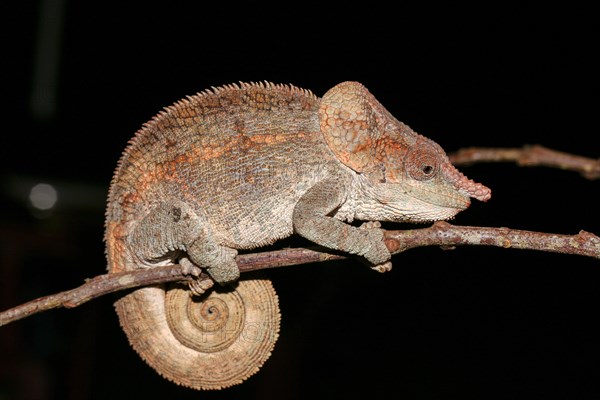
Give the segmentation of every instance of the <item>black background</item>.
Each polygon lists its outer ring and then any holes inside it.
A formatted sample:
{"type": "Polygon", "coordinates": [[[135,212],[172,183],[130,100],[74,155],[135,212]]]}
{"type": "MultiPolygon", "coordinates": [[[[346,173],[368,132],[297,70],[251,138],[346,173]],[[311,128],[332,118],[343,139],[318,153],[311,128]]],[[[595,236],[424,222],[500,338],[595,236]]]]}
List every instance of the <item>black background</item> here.
{"type": "MultiPolygon", "coordinates": [[[[161,3],[79,2],[52,2],[49,13],[36,1],[2,10],[2,83],[0,265],[0,307],[4,309],[37,297],[74,287],[105,270],[103,235],[104,199],[117,160],[131,135],[160,109],[183,97],[213,86],[243,81],[291,83],[320,95],[343,80],[360,80],[395,116],[451,152],[466,146],[515,147],[533,143],[593,158],[598,157],[597,139],[598,39],[593,10],[543,7],[460,8],[428,4],[420,12],[378,4],[312,5],[305,3],[246,4],[161,3]],[[26,201],[30,186],[41,181],[56,186],[60,198],[52,212],[38,213],[26,201]],[[59,33],[56,46],[44,45],[44,19],[59,33]],[[38,108],[32,97],[39,87],[47,108],[38,108]],[[52,57],[57,57],[56,74],[52,75],[52,57]],[[39,81],[39,67],[48,79],[39,81]]],[[[49,311],[0,328],[0,399],[243,398],[303,398],[311,396],[382,398],[391,395],[406,399],[529,398],[600,398],[598,306],[600,274],[598,260],[578,256],[485,247],[464,247],[451,251],[423,247],[393,257],[394,270],[382,276],[355,262],[293,267],[266,272],[278,291],[283,319],[279,342],[262,370],[243,384],[220,392],[197,393],[161,379],[129,347],[111,307],[115,297],[107,296],[75,309],[49,311]]],[[[547,168],[523,168],[508,164],[481,164],[462,169],[466,174],[494,190],[489,203],[476,202],[453,221],[457,224],[506,227],[569,234],[584,230],[600,233],[597,182],[585,180],[576,173],[547,168]]]]}

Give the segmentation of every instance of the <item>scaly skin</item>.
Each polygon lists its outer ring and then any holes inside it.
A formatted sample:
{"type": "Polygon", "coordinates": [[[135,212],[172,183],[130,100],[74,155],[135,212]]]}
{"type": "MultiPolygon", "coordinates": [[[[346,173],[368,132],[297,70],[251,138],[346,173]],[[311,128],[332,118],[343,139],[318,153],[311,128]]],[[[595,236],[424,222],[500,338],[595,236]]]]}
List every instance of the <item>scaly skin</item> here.
{"type": "MultiPolygon", "coordinates": [[[[469,206],[471,197],[485,201],[491,196],[489,189],[466,178],[451,165],[443,150],[434,142],[416,133],[395,118],[358,82],[345,82],[334,87],[320,99],[307,90],[271,83],[230,85],[195,95],[166,108],[138,131],[121,158],[110,188],[107,212],[105,237],[109,271],[116,272],[179,262],[192,270],[205,269],[216,282],[223,284],[238,280],[239,272],[234,259],[238,250],[257,248],[296,233],[320,245],[364,257],[378,271],[389,271],[391,256],[383,241],[383,231],[374,223],[359,228],[348,225],[353,220],[419,222],[448,219],[469,206]]],[[[243,341],[235,341],[227,348],[221,343],[214,352],[192,346],[198,338],[187,340],[180,332],[199,322],[178,324],[179,318],[181,296],[168,296],[169,289],[156,287],[140,289],[118,301],[117,308],[121,323],[133,346],[147,362],[170,380],[197,389],[216,389],[237,384],[256,371],[268,356],[276,340],[279,323],[276,296],[272,289],[246,289],[248,283],[240,282],[238,289],[245,296],[231,300],[236,291],[224,294],[212,291],[210,300],[224,295],[247,315],[269,322],[263,343],[253,347],[243,341]],[[254,308],[261,303],[272,305],[262,314],[254,308]]],[[[209,287],[206,283],[193,286],[198,292],[209,287]]],[[[216,313],[227,320],[228,310],[216,313]]],[[[185,307],[195,309],[195,302],[185,307]]]]}

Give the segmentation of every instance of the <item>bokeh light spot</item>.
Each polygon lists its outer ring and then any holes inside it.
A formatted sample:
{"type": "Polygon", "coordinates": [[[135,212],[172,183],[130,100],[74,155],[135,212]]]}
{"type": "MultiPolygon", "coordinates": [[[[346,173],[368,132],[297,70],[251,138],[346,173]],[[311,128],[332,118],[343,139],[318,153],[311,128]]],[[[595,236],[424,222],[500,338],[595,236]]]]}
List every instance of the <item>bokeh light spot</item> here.
{"type": "Polygon", "coordinates": [[[54,207],[57,201],[58,197],[57,191],[52,185],[44,183],[39,183],[32,187],[29,195],[29,199],[33,207],[34,207],[40,210],[48,210],[54,207]]]}

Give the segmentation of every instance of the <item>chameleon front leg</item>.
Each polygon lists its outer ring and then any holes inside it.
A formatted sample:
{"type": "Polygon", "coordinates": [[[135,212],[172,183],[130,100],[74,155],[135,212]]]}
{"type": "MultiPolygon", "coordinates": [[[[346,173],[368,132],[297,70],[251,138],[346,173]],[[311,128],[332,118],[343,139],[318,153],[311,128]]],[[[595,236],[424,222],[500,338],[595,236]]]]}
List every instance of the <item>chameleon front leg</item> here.
{"type": "Polygon", "coordinates": [[[374,224],[366,224],[359,228],[354,227],[334,218],[328,215],[341,205],[346,199],[346,190],[344,184],[338,180],[330,179],[319,182],[305,193],[295,206],[293,214],[293,225],[296,233],[320,245],[328,248],[362,256],[372,264],[372,268],[380,272],[390,271],[391,267],[391,255],[383,240],[383,230],[374,224]]]}
{"type": "MultiPolygon", "coordinates": [[[[140,259],[146,262],[154,262],[164,258],[174,252],[182,252],[186,255],[180,259],[180,263],[193,274],[198,275],[193,266],[206,269],[213,280],[221,284],[237,280],[239,276],[239,270],[235,260],[237,250],[222,246],[214,240],[210,226],[207,221],[200,216],[185,202],[174,199],[160,203],[137,224],[129,239],[130,246],[140,259]]],[[[190,286],[194,292],[201,292],[211,286],[206,282],[199,282],[190,286]]]]}

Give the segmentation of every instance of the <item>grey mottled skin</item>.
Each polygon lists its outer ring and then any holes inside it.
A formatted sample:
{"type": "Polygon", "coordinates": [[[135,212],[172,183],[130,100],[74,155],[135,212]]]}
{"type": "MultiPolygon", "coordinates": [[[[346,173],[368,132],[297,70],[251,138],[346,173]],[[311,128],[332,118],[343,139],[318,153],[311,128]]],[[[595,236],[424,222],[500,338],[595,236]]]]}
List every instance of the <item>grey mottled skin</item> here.
{"type": "MultiPolygon", "coordinates": [[[[389,270],[391,256],[383,241],[383,231],[374,224],[358,228],[347,224],[354,219],[369,221],[427,221],[448,219],[469,206],[471,197],[484,201],[490,197],[489,189],[466,178],[451,165],[443,150],[434,142],[416,133],[395,118],[358,82],[344,82],[331,89],[320,99],[308,91],[291,86],[269,84],[241,84],[216,88],[187,98],[165,109],[140,129],[122,156],[111,185],[106,216],[106,240],[109,271],[115,272],[179,262],[205,269],[214,280],[220,283],[235,281],[240,274],[234,259],[238,250],[260,247],[295,233],[326,247],[362,256],[379,271],[389,270]]],[[[119,302],[117,308],[123,326],[136,350],[160,355],[180,351],[165,322],[162,292],[154,287],[136,291],[119,302]]]]}

